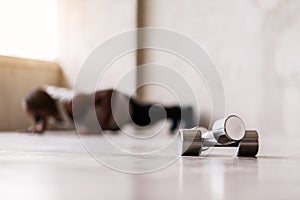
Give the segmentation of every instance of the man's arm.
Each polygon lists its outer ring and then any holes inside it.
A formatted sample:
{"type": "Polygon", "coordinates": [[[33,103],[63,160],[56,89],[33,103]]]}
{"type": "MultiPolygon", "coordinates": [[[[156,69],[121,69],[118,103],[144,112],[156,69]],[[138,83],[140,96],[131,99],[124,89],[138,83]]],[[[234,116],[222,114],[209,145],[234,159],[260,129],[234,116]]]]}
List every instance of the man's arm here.
{"type": "Polygon", "coordinates": [[[20,132],[35,133],[42,133],[46,130],[47,126],[47,120],[43,118],[35,118],[35,124],[29,127],[25,130],[24,130],[20,132]]]}
{"type": "Polygon", "coordinates": [[[41,133],[45,131],[47,127],[47,120],[45,118],[41,118],[36,122],[35,126],[35,130],[37,133],[41,133]]]}
{"type": "Polygon", "coordinates": [[[101,106],[101,113],[97,113],[98,120],[102,128],[107,129],[105,128],[109,128],[108,125],[111,115],[111,99],[113,91],[114,90],[108,89],[110,90],[97,91],[95,94],[95,106],[101,106]]]}
{"type": "Polygon", "coordinates": [[[95,104],[98,105],[102,103],[100,102],[108,98],[111,99],[111,98],[113,91],[112,89],[109,89],[105,90],[97,91],[95,94],[95,104]]]}

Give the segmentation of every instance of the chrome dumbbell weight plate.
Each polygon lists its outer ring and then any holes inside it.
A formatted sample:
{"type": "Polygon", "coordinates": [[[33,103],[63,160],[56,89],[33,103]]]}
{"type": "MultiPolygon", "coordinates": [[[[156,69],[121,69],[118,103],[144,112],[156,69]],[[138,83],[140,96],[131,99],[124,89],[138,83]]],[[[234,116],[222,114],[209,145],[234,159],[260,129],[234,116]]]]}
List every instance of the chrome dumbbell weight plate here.
{"type": "Polygon", "coordinates": [[[243,121],[238,116],[234,115],[231,115],[227,117],[219,120],[218,120],[213,124],[212,131],[217,141],[222,144],[222,143],[226,143],[228,141],[238,141],[242,139],[244,137],[245,133],[245,125],[243,121]]]}
{"type": "Polygon", "coordinates": [[[231,115],[229,116],[216,121],[213,125],[212,131],[208,131],[202,134],[203,142],[203,146],[206,147],[218,146],[231,145],[237,142],[243,138],[245,134],[245,126],[244,122],[237,116],[235,115],[231,115]]]}
{"type": "Polygon", "coordinates": [[[240,141],[238,146],[236,155],[240,157],[244,156],[245,157],[254,157],[257,155],[259,148],[259,136],[257,131],[253,130],[247,130],[243,139],[240,141]]]}
{"type": "Polygon", "coordinates": [[[179,134],[179,141],[181,152],[179,153],[183,156],[199,156],[202,150],[202,131],[204,130],[198,129],[180,129],[179,134]]]}

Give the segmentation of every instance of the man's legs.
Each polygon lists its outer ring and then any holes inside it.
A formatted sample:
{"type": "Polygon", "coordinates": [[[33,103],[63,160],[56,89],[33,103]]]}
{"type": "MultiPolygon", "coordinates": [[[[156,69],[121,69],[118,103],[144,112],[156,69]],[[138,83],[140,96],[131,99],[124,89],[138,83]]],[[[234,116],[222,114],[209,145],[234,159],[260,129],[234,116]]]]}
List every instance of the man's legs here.
{"type": "Polygon", "coordinates": [[[173,131],[177,128],[180,122],[181,118],[181,109],[179,106],[163,107],[153,104],[146,104],[140,103],[132,99],[130,101],[132,108],[132,119],[134,123],[140,126],[146,126],[150,124],[150,123],[154,123],[162,119],[166,118],[171,120],[172,124],[170,130],[173,131]],[[165,115],[164,113],[165,110],[165,115]]]}

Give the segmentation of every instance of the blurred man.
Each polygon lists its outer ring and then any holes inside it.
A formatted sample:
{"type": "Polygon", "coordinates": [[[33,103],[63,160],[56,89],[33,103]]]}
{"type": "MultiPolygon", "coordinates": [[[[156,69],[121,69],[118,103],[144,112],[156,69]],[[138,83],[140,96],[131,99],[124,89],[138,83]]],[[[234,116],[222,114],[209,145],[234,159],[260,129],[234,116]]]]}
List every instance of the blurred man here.
{"type": "Polygon", "coordinates": [[[83,126],[86,131],[95,130],[94,125],[90,124],[94,116],[92,112],[96,113],[97,121],[101,127],[102,130],[119,130],[123,125],[127,124],[132,120],[137,126],[146,126],[165,118],[171,121],[170,131],[176,130],[181,120],[181,110],[183,115],[183,119],[187,128],[194,126],[193,111],[191,107],[187,107],[182,110],[179,106],[163,107],[158,107],[154,104],[148,104],[141,102],[118,91],[110,89],[97,91],[95,93],[87,94],[80,94],[73,97],[72,91],[63,88],[59,88],[51,86],[47,86],[30,92],[23,100],[22,104],[25,111],[35,122],[33,126],[29,127],[26,132],[41,133],[45,131],[50,123],[59,128],[75,128],[74,122],[74,118],[83,126]],[[75,101],[76,105],[76,110],[79,116],[74,117],[75,113],[72,106],[75,101]],[[126,116],[126,110],[130,114],[126,116]],[[164,109],[165,115],[161,114],[164,109]]]}

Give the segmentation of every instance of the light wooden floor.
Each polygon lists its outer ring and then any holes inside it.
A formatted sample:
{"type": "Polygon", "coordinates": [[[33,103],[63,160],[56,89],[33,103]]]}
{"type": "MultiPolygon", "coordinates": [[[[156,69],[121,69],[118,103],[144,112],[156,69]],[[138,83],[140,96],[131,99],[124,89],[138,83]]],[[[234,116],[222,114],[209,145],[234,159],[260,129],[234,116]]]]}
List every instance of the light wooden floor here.
{"type": "MultiPolygon", "coordinates": [[[[230,200],[253,199],[299,199],[300,193],[300,147],[296,140],[292,140],[283,142],[279,137],[262,136],[260,152],[257,158],[234,158],[232,149],[218,149],[214,148],[210,154],[204,158],[194,157],[181,157],[169,166],[151,173],[141,174],[131,174],[119,172],[101,164],[87,153],[77,135],[72,132],[48,132],[43,136],[26,134],[13,133],[0,133],[0,198],[6,200],[16,199],[29,200],[79,200],[86,199],[90,200],[109,199],[151,200],[156,199],[226,199],[230,200]]],[[[158,166],[166,159],[173,158],[164,155],[150,156],[145,156],[110,153],[110,149],[104,146],[101,154],[106,161],[116,164],[119,168],[135,170],[151,169],[158,166]]],[[[121,138],[124,145],[130,146],[130,142],[117,135],[112,138],[121,138]]],[[[96,136],[84,136],[82,140],[94,141],[96,136]]],[[[134,150],[152,148],[143,144],[134,150]]]]}

